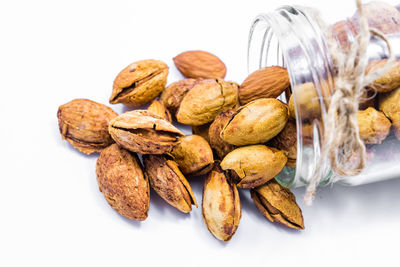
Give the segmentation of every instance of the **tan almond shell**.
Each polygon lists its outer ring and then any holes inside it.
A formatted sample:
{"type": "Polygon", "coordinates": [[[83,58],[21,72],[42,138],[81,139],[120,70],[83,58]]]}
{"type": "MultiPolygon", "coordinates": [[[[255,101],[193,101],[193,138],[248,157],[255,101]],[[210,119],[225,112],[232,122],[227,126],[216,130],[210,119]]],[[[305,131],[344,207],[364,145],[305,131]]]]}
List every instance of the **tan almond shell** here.
{"type": "Polygon", "coordinates": [[[273,179],[266,184],[262,186],[255,188],[251,190],[251,196],[257,208],[266,218],[272,222],[276,221],[281,223],[291,228],[300,229],[304,229],[304,222],[301,210],[297,203],[294,195],[289,189],[285,188],[278,183],[273,179]]]}
{"type": "MultiPolygon", "coordinates": [[[[377,92],[381,93],[390,92],[399,87],[400,87],[400,60],[396,61],[389,71],[374,81],[370,87],[377,92]]],[[[375,71],[380,68],[384,67],[387,62],[387,59],[383,59],[385,60],[381,60],[373,61],[369,62],[367,68],[366,72],[368,73],[374,71],[375,71]]]]}
{"type": "Polygon", "coordinates": [[[149,183],[147,179],[144,175],[137,155],[121,148],[116,144],[112,144],[112,145],[104,149],[101,153],[97,161],[96,170],[99,189],[104,195],[110,206],[114,208],[119,214],[132,220],[145,220],[148,215],[150,195],[149,188],[149,183]]]}
{"type": "Polygon", "coordinates": [[[59,107],[57,113],[59,128],[62,138],[68,141],[69,143],[80,151],[86,154],[90,154],[96,152],[101,152],[102,149],[113,143],[113,141],[108,131],[108,123],[114,118],[118,116],[112,109],[102,104],[86,99],[75,99],[59,107]]]}
{"type": "Polygon", "coordinates": [[[156,191],[156,193],[168,203],[182,212],[187,213],[191,211],[193,204],[197,207],[197,203],[194,197],[191,187],[175,162],[167,159],[165,155],[143,155],[143,159],[145,167],[145,172],[150,182],[151,187],[156,191]]]}
{"type": "Polygon", "coordinates": [[[400,87],[389,93],[379,95],[379,110],[383,112],[392,122],[393,128],[396,136],[400,141],[400,87]]]}
{"type": "Polygon", "coordinates": [[[216,56],[208,52],[202,51],[187,51],[180,54],[173,58],[174,63],[177,68],[185,77],[190,78],[200,78],[207,79],[220,78],[224,78],[226,74],[226,67],[224,63],[216,56]]]}
{"type": "Polygon", "coordinates": [[[180,170],[185,174],[196,175],[202,175],[208,173],[211,169],[214,162],[213,153],[209,144],[205,139],[200,136],[196,135],[187,135],[179,138],[179,143],[174,147],[170,153],[173,158],[178,165],[180,170]]]}
{"type": "Polygon", "coordinates": [[[233,145],[240,146],[267,142],[281,132],[288,120],[288,106],[276,99],[268,98],[255,100],[240,108],[224,128],[221,133],[221,138],[225,141],[233,145]]]}
{"type": "Polygon", "coordinates": [[[112,94],[109,100],[111,104],[122,103],[129,106],[134,107],[148,103],[158,96],[164,89],[167,81],[168,71],[168,67],[164,62],[156,60],[143,60],[132,63],[120,72],[114,81],[112,94]]]}
{"type": "Polygon", "coordinates": [[[241,206],[238,192],[235,185],[217,165],[209,174],[205,181],[203,190],[202,209],[202,213],[203,219],[209,231],[218,239],[224,241],[229,241],[237,230],[241,216],[241,206]]]}
{"type": "Polygon", "coordinates": [[[222,159],[230,152],[234,150],[235,146],[230,144],[222,139],[221,137],[221,133],[223,129],[230,120],[235,113],[235,109],[229,109],[225,111],[223,111],[217,115],[215,119],[212,123],[209,128],[208,137],[209,135],[209,142],[212,149],[214,149],[219,158],[222,159]]]}
{"type": "Polygon", "coordinates": [[[178,129],[161,117],[146,110],[134,110],[120,115],[112,120],[109,125],[109,132],[117,144],[133,152],[144,154],[162,154],[170,151],[178,142],[178,137],[184,135],[178,129]],[[139,132],[144,130],[151,134],[151,136],[144,136],[144,134],[139,132]],[[136,134],[135,130],[139,130],[136,134]]]}
{"type": "Polygon", "coordinates": [[[237,84],[223,81],[223,80],[210,80],[202,80],[193,86],[191,90],[187,92],[180,104],[180,106],[176,114],[177,121],[183,124],[195,126],[202,125],[210,122],[222,111],[236,106],[238,102],[238,90],[237,84]]]}
{"type": "Polygon", "coordinates": [[[270,148],[264,145],[252,145],[250,146],[240,147],[227,154],[220,164],[223,170],[233,170],[240,180],[237,186],[243,188],[253,188],[264,184],[279,174],[287,162],[287,158],[282,150],[278,150],[274,148],[270,148]]]}
{"type": "Polygon", "coordinates": [[[202,137],[208,142],[210,143],[209,132],[209,128],[211,124],[212,123],[207,123],[207,124],[196,126],[192,126],[192,133],[196,135],[198,135],[202,137]]]}
{"type": "Polygon", "coordinates": [[[288,73],[286,69],[282,67],[278,66],[271,66],[256,71],[250,74],[241,85],[239,89],[239,94],[240,104],[244,105],[256,99],[265,98],[276,98],[284,92],[290,85],[290,81],[288,73]]]}
{"type": "Polygon", "coordinates": [[[268,143],[269,146],[276,148],[279,150],[283,150],[288,159],[287,165],[291,167],[295,166],[297,157],[297,130],[296,123],[294,120],[290,119],[287,123],[283,130],[275,137],[271,140],[268,143]]]}
{"type": "Polygon", "coordinates": [[[298,86],[294,91],[289,100],[289,110],[290,116],[294,119],[296,119],[295,107],[295,103],[299,108],[298,112],[301,113],[302,120],[308,120],[310,121],[321,116],[321,105],[316,91],[315,86],[312,82],[308,82],[298,86]]]}
{"type": "Polygon", "coordinates": [[[188,79],[181,80],[173,83],[166,87],[164,91],[162,93],[160,97],[160,100],[164,105],[171,113],[171,114],[175,115],[181,103],[183,98],[186,94],[194,85],[198,83],[198,80],[188,78],[188,79]]]}
{"type": "Polygon", "coordinates": [[[357,115],[357,119],[359,132],[360,137],[365,144],[381,144],[382,142],[388,135],[390,133],[391,123],[387,117],[381,112],[371,107],[370,107],[362,111],[358,111],[357,115]]]}
{"type": "Polygon", "coordinates": [[[171,123],[172,123],[172,121],[171,114],[161,102],[157,100],[154,100],[149,106],[147,109],[150,113],[151,112],[163,118],[167,121],[171,123]]]}

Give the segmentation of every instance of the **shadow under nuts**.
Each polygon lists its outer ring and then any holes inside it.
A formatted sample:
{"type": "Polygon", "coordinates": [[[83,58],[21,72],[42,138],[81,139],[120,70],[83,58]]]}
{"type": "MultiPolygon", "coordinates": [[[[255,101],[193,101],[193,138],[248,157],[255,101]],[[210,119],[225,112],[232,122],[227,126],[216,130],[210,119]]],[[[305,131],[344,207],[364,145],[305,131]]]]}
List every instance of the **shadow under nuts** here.
{"type": "Polygon", "coordinates": [[[167,81],[168,67],[164,62],[155,60],[143,60],[131,64],[121,71],[115,79],[114,81],[112,94],[109,100],[111,104],[122,103],[128,106],[136,107],[147,103],[151,101],[160,94],[165,87],[167,81]]]}
{"type": "Polygon", "coordinates": [[[285,126],[288,120],[288,108],[285,104],[276,99],[270,98],[265,98],[263,99],[258,99],[251,102],[237,110],[225,127],[221,132],[221,136],[223,140],[231,144],[239,146],[262,143],[267,142],[278,134],[285,126]]]}
{"type": "Polygon", "coordinates": [[[99,189],[104,195],[109,204],[121,215],[133,220],[145,220],[148,215],[149,203],[150,197],[148,180],[144,175],[137,155],[121,148],[116,144],[112,144],[112,145],[104,149],[101,153],[97,161],[96,170],[99,189]]]}
{"type": "Polygon", "coordinates": [[[112,120],[109,125],[109,132],[117,144],[133,152],[144,154],[162,154],[170,151],[178,142],[178,137],[184,135],[176,127],[162,118],[146,110],[134,110],[120,115],[112,120]]]}
{"type": "Polygon", "coordinates": [[[286,188],[282,186],[273,179],[266,184],[251,190],[251,196],[257,208],[263,215],[265,217],[272,222],[276,221],[288,227],[298,229],[304,229],[304,223],[302,213],[299,207],[296,202],[295,196],[286,188]]]}
{"type": "Polygon", "coordinates": [[[202,211],[203,219],[209,231],[218,239],[224,241],[229,241],[237,230],[241,216],[241,206],[238,191],[235,185],[226,174],[222,171],[218,165],[216,165],[206,178],[203,190],[202,211]]]}
{"type": "Polygon", "coordinates": [[[250,146],[240,147],[227,154],[220,164],[223,170],[232,170],[236,174],[239,181],[237,186],[243,188],[253,188],[264,184],[275,177],[275,176],[281,172],[287,161],[287,157],[284,155],[284,151],[280,151],[274,148],[270,148],[264,145],[252,145],[250,146]]]}
{"type": "Polygon", "coordinates": [[[151,186],[161,198],[162,198],[168,203],[182,212],[187,213],[191,211],[193,205],[197,206],[197,204],[190,186],[186,179],[179,169],[175,161],[169,160],[163,155],[143,155],[143,159],[145,167],[145,172],[150,182],[151,186]]]}
{"type": "Polygon", "coordinates": [[[208,173],[211,169],[214,162],[213,153],[210,146],[206,140],[200,136],[196,135],[188,135],[179,138],[179,142],[173,149],[170,153],[171,155],[178,165],[181,171],[185,174],[198,175],[202,175],[208,173]]]}
{"type": "Polygon", "coordinates": [[[108,131],[108,123],[114,118],[118,116],[112,109],[102,104],[86,99],[76,99],[60,106],[57,113],[59,128],[62,138],[67,140],[73,147],[86,154],[90,154],[95,152],[99,152],[106,147],[113,143],[113,141],[108,131]]]}

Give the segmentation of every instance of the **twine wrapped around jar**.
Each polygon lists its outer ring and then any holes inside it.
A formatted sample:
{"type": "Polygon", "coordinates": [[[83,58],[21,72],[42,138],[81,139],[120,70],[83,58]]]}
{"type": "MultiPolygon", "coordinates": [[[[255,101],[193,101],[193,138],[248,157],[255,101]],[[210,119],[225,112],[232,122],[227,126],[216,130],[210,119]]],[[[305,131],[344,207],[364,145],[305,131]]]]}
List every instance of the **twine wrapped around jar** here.
{"type": "Polygon", "coordinates": [[[383,33],[376,29],[369,27],[367,17],[364,13],[361,0],[355,0],[359,14],[359,24],[360,30],[353,43],[351,43],[349,48],[344,51],[340,48],[337,41],[334,37],[332,32],[314,11],[313,12],[322,30],[326,33],[327,41],[335,69],[336,75],[333,94],[329,100],[329,105],[327,114],[324,120],[324,131],[322,136],[320,164],[318,164],[314,175],[307,187],[304,200],[307,205],[311,205],[315,195],[317,186],[323,178],[322,162],[328,160],[335,176],[332,181],[333,183],[341,179],[345,176],[354,176],[360,174],[366,164],[366,148],[359,135],[357,120],[357,112],[359,108],[359,104],[366,90],[366,86],[370,84],[385,73],[393,66],[395,57],[390,44],[388,40],[383,33]],[[381,68],[366,74],[366,68],[368,63],[367,50],[370,41],[371,35],[380,38],[386,43],[389,53],[389,57],[385,65],[381,68]]]}

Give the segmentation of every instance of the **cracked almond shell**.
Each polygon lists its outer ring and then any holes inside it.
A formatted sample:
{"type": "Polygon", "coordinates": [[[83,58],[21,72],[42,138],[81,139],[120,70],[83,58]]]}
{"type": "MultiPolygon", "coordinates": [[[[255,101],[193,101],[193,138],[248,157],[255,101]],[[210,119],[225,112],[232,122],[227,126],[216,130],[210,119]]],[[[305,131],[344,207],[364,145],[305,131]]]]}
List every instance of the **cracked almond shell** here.
{"type": "Polygon", "coordinates": [[[362,111],[358,111],[357,116],[359,135],[362,140],[365,144],[381,144],[383,140],[387,137],[390,131],[391,123],[387,117],[381,112],[371,107],[370,107],[362,111]]]}
{"type": "Polygon", "coordinates": [[[90,154],[96,152],[102,152],[100,151],[114,142],[108,132],[108,123],[118,115],[110,108],[102,104],[86,99],[75,99],[59,107],[57,113],[59,128],[62,138],[68,141],[69,143],[80,151],[86,154],[90,154]]]}
{"type": "Polygon", "coordinates": [[[287,162],[287,158],[282,150],[278,150],[274,148],[270,148],[264,145],[252,145],[250,146],[241,147],[234,150],[225,156],[220,165],[223,170],[231,170],[235,175],[238,182],[237,186],[243,188],[253,188],[264,184],[279,174],[287,162]]]}
{"type": "Polygon", "coordinates": [[[145,172],[150,182],[151,187],[156,191],[156,193],[168,203],[182,212],[187,213],[191,211],[193,204],[197,207],[197,203],[194,197],[191,187],[184,176],[179,169],[175,161],[169,160],[165,155],[143,155],[143,159],[145,167],[145,172]]]}
{"type": "MultiPolygon", "coordinates": [[[[382,93],[386,92],[390,92],[399,87],[400,87],[400,61],[396,61],[393,66],[389,69],[390,70],[374,81],[369,87],[373,88],[377,92],[382,93]]],[[[368,64],[366,72],[368,72],[367,73],[378,69],[383,67],[387,63],[387,59],[383,60],[372,61],[368,64]]]]}
{"type": "Polygon", "coordinates": [[[276,99],[270,98],[265,98],[263,99],[257,99],[238,109],[224,128],[221,133],[221,138],[225,141],[233,145],[240,146],[267,142],[281,132],[288,120],[288,106],[276,99]]]}
{"type": "Polygon", "coordinates": [[[170,153],[173,158],[178,165],[182,173],[196,176],[201,175],[208,173],[211,169],[214,162],[213,153],[210,146],[206,140],[200,136],[196,135],[187,135],[179,138],[179,144],[176,145],[170,153]]]}
{"type": "Polygon", "coordinates": [[[235,113],[235,109],[229,109],[225,111],[223,111],[217,115],[215,119],[212,123],[209,128],[209,132],[208,133],[210,146],[214,149],[219,158],[224,158],[227,154],[233,150],[234,150],[235,146],[230,144],[222,139],[221,137],[221,133],[224,128],[229,121],[230,121],[232,117],[235,113]]]}
{"type": "Polygon", "coordinates": [[[379,110],[383,112],[392,122],[393,128],[396,136],[400,141],[400,87],[391,92],[379,95],[379,110]]]}
{"type": "Polygon", "coordinates": [[[146,110],[163,118],[167,121],[171,123],[172,123],[172,121],[171,114],[161,102],[157,100],[154,100],[149,106],[146,110]]]}
{"type": "Polygon", "coordinates": [[[256,188],[251,189],[251,196],[257,208],[262,214],[265,217],[272,222],[278,222],[288,227],[298,229],[304,229],[304,222],[301,210],[299,206],[297,205],[295,197],[289,189],[285,188],[278,183],[273,179],[266,184],[256,188]]]}
{"type": "Polygon", "coordinates": [[[175,115],[183,98],[186,94],[193,86],[199,82],[198,80],[188,78],[190,79],[186,79],[175,82],[166,87],[164,91],[162,93],[160,97],[160,100],[164,105],[171,113],[171,114],[175,115]]]}
{"type": "Polygon", "coordinates": [[[202,125],[210,122],[222,111],[237,106],[238,102],[238,85],[232,82],[227,82],[221,79],[215,80],[208,79],[210,80],[202,80],[197,83],[186,93],[181,102],[176,114],[177,121],[184,124],[195,126],[202,125]]]}
{"type": "Polygon", "coordinates": [[[284,129],[275,137],[271,140],[269,141],[268,145],[271,145],[270,146],[284,151],[288,159],[286,165],[290,167],[295,167],[296,165],[297,153],[297,133],[296,122],[293,120],[289,120],[286,125],[284,129]]]}
{"type": "Polygon", "coordinates": [[[218,239],[224,241],[229,241],[237,230],[241,216],[241,206],[238,191],[235,185],[227,175],[216,165],[206,178],[203,190],[202,209],[202,213],[203,219],[209,231],[218,239]]]}
{"type": "Polygon", "coordinates": [[[104,149],[101,153],[97,161],[96,170],[99,189],[101,191],[111,207],[115,209],[119,214],[132,220],[137,220],[141,221],[146,219],[148,215],[150,195],[149,188],[149,184],[147,179],[144,175],[137,155],[121,148],[116,144],[112,144],[112,145],[104,149]]]}
{"type": "Polygon", "coordinates": [[[134,107],[142,105],[151,101],[159,95],[165,87],[168,73],[168,67],[164,62],[156,60],[142,60],[131,64],[121,71],[115,79],[114,81],[112,94],[109,100],[111,104],[122,103],[128,106],[134,107]]]}
{"type": "Polygon", "coordinates": [[[116,143],[130,151],[142,154],[162,154],[170,151],[178,142],[178,137],[184,135],[178,129],[161,117],[145,110],[134,110],[120,115],[112,120],[109,125],[109,132],[116,143]]]}

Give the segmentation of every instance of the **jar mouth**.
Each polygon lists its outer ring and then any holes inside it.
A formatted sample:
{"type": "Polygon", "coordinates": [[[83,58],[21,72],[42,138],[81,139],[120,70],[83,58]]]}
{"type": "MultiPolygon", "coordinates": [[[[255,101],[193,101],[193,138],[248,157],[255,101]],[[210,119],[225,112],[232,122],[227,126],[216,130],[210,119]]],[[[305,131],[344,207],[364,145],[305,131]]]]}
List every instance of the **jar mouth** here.
{"type": "MultiPolygon", "coordinates": [[[[296,115],[297,133],[297,156],[295,168],[287,167],[275,178],[286,187],[295,187],[307,185],[315,173],[317,164],[320,164],[320,140],[323,132],[327,106],[326,100],[329,99],[333,85],[333,66],[323,31],[313,16],[312,11],[308,8],[296,6],[282,6],[273,12],[257,16],[250,29],[248,47],[248,69],[249,73],[261,68],[274,65],[278,65],[286,68],[289,74],[296,115]]],[[[323,160],[327,166],[323,166],[325,179],[320,184],[325,184],[329,181],[330,169],[328,162],[323,160]]],[[[278,98],[284,102],[288,103],[289,99],[282,95],[278,98]]]]}

